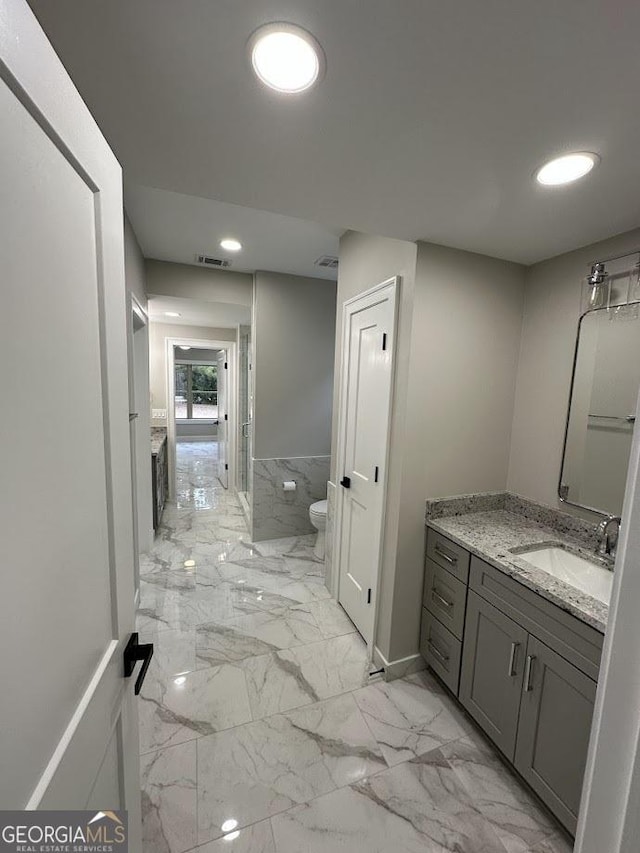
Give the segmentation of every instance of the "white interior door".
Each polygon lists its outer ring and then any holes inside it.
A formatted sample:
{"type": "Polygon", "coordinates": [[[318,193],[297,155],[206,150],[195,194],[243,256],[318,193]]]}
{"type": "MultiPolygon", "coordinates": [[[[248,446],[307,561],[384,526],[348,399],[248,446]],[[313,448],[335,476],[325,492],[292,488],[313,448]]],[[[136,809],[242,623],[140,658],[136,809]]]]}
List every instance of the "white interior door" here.
{"type": "Polygon", "coordinates": [[[339,568],[339,600],[366,641],[371,644],[373,634],[382,532],[392,379],[392,357],[394,344],[396,280],[346,304],[344,316],[341,409],[341,435],[339,460],[340,496],[338,503],[340,515],[339,568]]]}
{"type": "Polygon", "coordinates": [[[0,672],[2,676],[2,736],[0,740],[0,809],[128,809],[132,852],[140,849],[140,815],[136,710],[132,680],[123,678],[123,655],[134,621],[133,535],[127,376],[127,318],[124,280],[121,169],[25,2],[0,2],[0,276],[2,283],[0,342],[2,418],[0,422],[0,466],[4,499],[0,525],[3,570],[0,603],[0,672]]]}
{"type": "Polygon", "coordinates": [[[228,488],[228,449],[229,427],[228,394],[228,366],[227,353],[224,349],[217,354],[217,369],[218,427],[218,477],[223,487],[228,488]]]}

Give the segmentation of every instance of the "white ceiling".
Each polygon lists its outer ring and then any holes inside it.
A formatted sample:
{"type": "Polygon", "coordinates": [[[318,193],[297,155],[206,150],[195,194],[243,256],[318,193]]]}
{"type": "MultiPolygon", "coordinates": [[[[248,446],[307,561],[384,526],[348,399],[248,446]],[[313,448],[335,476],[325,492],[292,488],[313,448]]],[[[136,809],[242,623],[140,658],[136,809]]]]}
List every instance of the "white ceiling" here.
{"type": "Polygon", "coordinates": [[[640,225],[640,112],[638,106],[640,3],[597,0],[538,0],[526,3],[501,0],[430,2],[423,0],[188,0],[113,0],[97,3],[84,0],[31,0],[34,9],[123,165],[127,183],[218,200],[313,221],[338,229],[350,228],[408,239],[421,238],[528,263],[640,225]],[[316,89],[302,96],[285,97],[266,91],[253,77],[246,58],[246,41],[257,25],[283,19],[305,26],[321,41],[327,57],[327,75],[316,89]],[[602,156],[602,164],[586,179],[565,189],[536,187],[531,174],[546,158],[570,150],[593,150],[602,156]]]}
{"type": "Polygon", "coordinates": [[[339,232],[302,220],[213,200],[129,184],[125,190],[125,203],[127,211],[145,256],[161,260],[192,264],[197,253],[232,260],[231,270],[252,273],[256,270],[270,270],[298,275],[335,279],[337,271],[316,266],[314,262],[322,255],[338,255],[339,232]],[[241,252],[233,253],[222,250],[218,243],[226,237],[236,237],[244,244],[241,252]]]}
{"type": "Polygon", "coordinates": [[[251,307],[227,303],[201,301],[196,299],[159,296],[151,295],[148,300],[148,310],[150,321],[167,324],[225,328],[234,328],[239,324],[249,324],[251,320],[251,307]],[[165,311],[179,313],[180,317],[167,317],[165,311]]]}

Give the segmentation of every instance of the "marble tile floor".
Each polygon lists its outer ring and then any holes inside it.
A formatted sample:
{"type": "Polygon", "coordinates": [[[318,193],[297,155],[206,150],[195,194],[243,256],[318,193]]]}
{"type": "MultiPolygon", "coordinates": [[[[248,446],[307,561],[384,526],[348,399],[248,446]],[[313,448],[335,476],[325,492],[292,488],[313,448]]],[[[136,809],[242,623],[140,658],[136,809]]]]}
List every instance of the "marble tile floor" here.
{"type": "Polygon", "coordinates": [[[391,683],[371,679],[365,644],[324,586],[324,567],[312,557],[313,536],[251,544],[238,500],[216,480],[214,448],[203,441],[178,444],[176,502],[166,508],[153,550],[141,564],[141,597],[138,625],[142,642],[154,642],[155,653],[139,702],[144,844],[147,853],[407,853],[570,853],[571,845],[552,820],[504,764],[434,678],[425,671],[391,683]]]}

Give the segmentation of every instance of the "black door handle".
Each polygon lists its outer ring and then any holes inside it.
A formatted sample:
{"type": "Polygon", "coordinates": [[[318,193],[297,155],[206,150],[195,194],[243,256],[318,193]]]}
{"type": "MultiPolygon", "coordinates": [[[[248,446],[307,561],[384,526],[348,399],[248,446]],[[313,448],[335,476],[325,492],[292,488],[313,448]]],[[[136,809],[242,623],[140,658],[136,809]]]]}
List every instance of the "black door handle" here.
{"type": "Polygon", "coordinates": [[[128,678],[134,673],[136,661],[144,661],[137,678],[134,689],[135,695],[139,695],[144,680],[153,655],[154,648],[152,644],[140,644],[138,641],[138,632],[131,634],[124,652],[124,675],[128,678]]]}
{"type": "Polygon", "coordinates": [[[340,485],[347,489],[351,488],[351,481],[350,477],[346,476],[344,476],[340,482],[340,485]]]}

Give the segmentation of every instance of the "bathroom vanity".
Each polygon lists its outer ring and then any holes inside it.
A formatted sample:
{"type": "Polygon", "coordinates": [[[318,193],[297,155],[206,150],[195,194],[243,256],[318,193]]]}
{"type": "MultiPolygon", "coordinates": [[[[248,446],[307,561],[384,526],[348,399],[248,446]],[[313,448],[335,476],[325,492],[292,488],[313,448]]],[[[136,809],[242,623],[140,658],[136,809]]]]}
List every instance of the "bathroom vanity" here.
{"type": "Polygon", "coordinates": [[[152,427],[151,432],[152,491],[153,499],[152,503],[153,513],[153,530],[157,530],[160,523],[168,492],[167,432],[165,428],[152,427]]]}
{"type": "MultiPolygon", "coordinates": [[[[569,831],[575,833],[592,720],[608,605],[535,565],[538,553],[548,558],[550,544],[579,565],[592,566],[595,579],[611,574],[605,560],[591,560],[593,525],[505,493],[428,504],[427,533],[421,639],[421,653],[429,665],[509,761],[569,831]]],[[[596,585],[594,589],[604,599],[607,595],[596,585]]]]}

